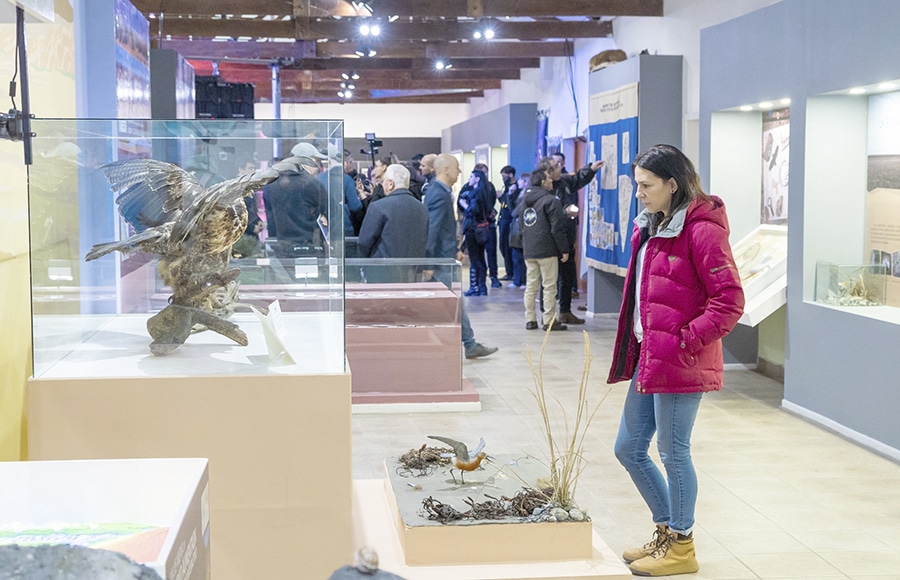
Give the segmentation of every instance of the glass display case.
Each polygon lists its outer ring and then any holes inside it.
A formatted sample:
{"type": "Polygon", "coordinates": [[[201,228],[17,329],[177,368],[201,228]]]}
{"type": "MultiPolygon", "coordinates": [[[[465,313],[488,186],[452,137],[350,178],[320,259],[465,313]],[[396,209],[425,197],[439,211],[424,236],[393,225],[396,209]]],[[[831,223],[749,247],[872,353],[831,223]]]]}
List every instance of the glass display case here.
{"type": "Polygon", "coordinates": [[[806,171],[806,189],[804,245],[804,299],[809,303],[839,308],[856,315],[900,324],[900,229],[897,225],[900,214],[900,140],[892,123],[900,110],[900,92],[886,90],[887,83],[871,86],[847,88],[809,98],[806,140],[807,167],[841,167],[839,172],[806,171]]]}
{"type": "Polygon", "coordinates": [[[461,333],[462,309],[461,264],[454,259],[347,259],[345,306],[347,354],[353,375],[353,399],[355,403],[414,402],[478,402],[478,393],[463,381],[461,333]]]}
{"type": "Polygon", "coordinates": [[[744,312],[740,322],[753,327],[777,309],[786,303],[787,267],[787,229],[783,226],[761,225],[733,246],[732,250],[743,288],[746,302],[744,312]]]}
{"type": "Polygon", "coordinates": [[[882,265],[838,265],[827,262],[819,262],[816,268],[815,301],[834,306],[858,307],[863,306],[881,306],[885,304],[886,294],[887,269],[882,265]]]}
{"type": "Polygon", "coordinates": [[[341,121],[223,120],[34,120],[34,163],[29,169],[29,187],[35,377],[257,374],[345,373],[343,277],[344,209],[342,184],[343,126],[341,121]],[[265,309],[279,296],[306,306],[265,315],[265,309]],[[292,357],[276,356],[270,330],[275,328],[277,340],[292,357]],[[232,259],[234,242],[253,258],[232,259]],[[151,349],[151,343],[175,346],[151,349]]]}

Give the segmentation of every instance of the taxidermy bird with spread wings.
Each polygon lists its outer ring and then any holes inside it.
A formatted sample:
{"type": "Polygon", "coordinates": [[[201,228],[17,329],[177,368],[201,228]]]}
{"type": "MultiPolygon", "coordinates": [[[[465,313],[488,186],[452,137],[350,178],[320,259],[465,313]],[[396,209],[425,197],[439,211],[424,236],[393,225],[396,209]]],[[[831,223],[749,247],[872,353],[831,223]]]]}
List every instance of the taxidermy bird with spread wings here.
{"type": "Polygon", "coordinates": [[[288,166],[289,159],[265,169],[212,185],[206,188],[189,172],[172,163],[150,159],[135,159],[108,164],[102,168],[113,191],[120,214],[134,229],[135,233],[124,240],[94,245],[84,259],[89,262],[114,251],[126,253],[143,252],[159,255],[158,271],[162,281],[174,291],[166,307],[147,321],[147,328],[153,340],[149,348],[154,355],[168,354],[183,344],[195,326],[206,327],[242,345],[248,344],[246,334],[235,324],[227,320],[237,299],[238,268],[228,268],[232,246],[246,230],[248,215],[243,199],[279,177],[279,170],[288,166]]]}
{"type": "MultiPolygon", "coordinates": [[[[473,471],[478,468],[487,455],[483,450],[485,446],[485,441],[483,437],[480,440],[478,445],[473,451],[469,451],[465,443],[441,436],[428,436],[428,437],[442,442],[448,445],[453,449],[454,465],[461,473],[461,483],[464,483],[464,473],[467,471],[473,471]]],[[[451,468],[450,472],[455,482],[455,478],[451,468]]]]}

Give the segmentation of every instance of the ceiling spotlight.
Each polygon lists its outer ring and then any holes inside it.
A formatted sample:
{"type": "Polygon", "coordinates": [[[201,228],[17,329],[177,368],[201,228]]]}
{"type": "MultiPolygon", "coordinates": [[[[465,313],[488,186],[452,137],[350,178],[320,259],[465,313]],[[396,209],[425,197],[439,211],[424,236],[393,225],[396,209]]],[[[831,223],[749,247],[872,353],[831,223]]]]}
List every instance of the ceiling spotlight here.
{"type": "Polygon", "coordinates": [[[350,78],[350,74],[346,72],[345,72],[341,74],[341,75],[344,80],[349,80],[350,78]]]}
{"type": "Polygon", "coordinates": [[[482,32],[476,30],[473,35],[473,37],[477,40],[482,38],[482,32]]]}
{"type": "Polygon", "coordinates": [[[338,97],[343,98],[345,93],[342,91],[338,91],[337,94],[338,97]]]}
{"type": "Polygon", "coordinates": [[[740,111],[747,112],[752,111],[753,109],[753,107],[749,105],[745,105],[740,107],[740,111]]]}
{"type": "Polygon", "coordinates": [[[858,95],[866,93],[866,89],[862,87],[857,87],[849,89],[849,94],[854,95],[858,95]]]}
{"type": "Polygon", "coordinates": [[[346,90],[345,92],[344,90],[344,97],[345,99],[349,99],[352,98],[353,94],[350,90],[346,90]]]}
{"type": "Polygon", "coordinates": [[[759,108],[762,109],[770,109],[774,106],[772,102],[765,101],[759,103],[759,108]]]}
{"type": "Polygon", "coordinates": [[[789,98],[782,98],[779,102],[783,105],[788,105],[791,103],[791,99],[789,98]]]}
{"type": "Polygon", "coordinates": [[[355,10],[359,11],[364,9],[371,14],[373,11],[371,4],[373,3],[373,0],[365,1],[359,1],[353,0],[351,4],[355,10]]]}
{"type": "Polygon", "coordinates": [[[894,83],[890,82],[879,83],[878,88],[880,90],[890,90],[895,88],[898,86],[894,83]]]}
{"type": "Polygon", "coordinates": [[[376,24],[370,27],[370,32],[369,32],[372,36],[376,36],[376,37],[380,35],[380,26],[376,24]]]}
{"type": "Polygon", "coordinates": [[[399,15],[392,15],[388,17],[388,22],[391,23],[392,23],[398,20],[399,19],[399,15]]]}
{"type": "Polygon", "coordinates": [[[363,24],[359,26],[359,31],[362,36],[368,36],[370,33],[370,28],[368,24],[363,24]]]}
{"type": "Polygon", "coordinates": [[[494,38],[495,34],[493,29],[487,28],[484,32],[484,37],[489,40],[494,38]]]}
{"type": "Polygon", "coordinates": [[[372,57],[376,55],[377,51],[369,45],[365,43],[360,43],[357,47],[355,53],[357,56],[364,57],[372,57]]]}
{"type": "Polygon", "coordinates": [[[353,80],[357,80],[360,78],[358,73],[356,72],[352,72],[350,78],[353,80]]]}

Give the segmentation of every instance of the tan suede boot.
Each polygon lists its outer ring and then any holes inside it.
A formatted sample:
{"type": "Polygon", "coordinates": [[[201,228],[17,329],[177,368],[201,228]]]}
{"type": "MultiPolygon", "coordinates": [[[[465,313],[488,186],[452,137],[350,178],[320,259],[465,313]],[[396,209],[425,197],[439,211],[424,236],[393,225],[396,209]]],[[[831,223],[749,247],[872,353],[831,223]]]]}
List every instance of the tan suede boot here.
{"type": "Polygon", "coordinates": [[[627,549],[622,555],[624,562],[628,564],[650,555],[662,545],[665,543],[668,536],[668,526],[663,524],[657,524],[656,528],[650,541],[640,547],[627,549]]]}
{"type": "Polygon", "coordinates": [[[649,555],[631,563],[630,568],[633,574],[640,576],[663,576],[693,573],[699,571],[699,565],[696,559],[692,534],[686,536],[669,532],[666,542],[649,555]]]}

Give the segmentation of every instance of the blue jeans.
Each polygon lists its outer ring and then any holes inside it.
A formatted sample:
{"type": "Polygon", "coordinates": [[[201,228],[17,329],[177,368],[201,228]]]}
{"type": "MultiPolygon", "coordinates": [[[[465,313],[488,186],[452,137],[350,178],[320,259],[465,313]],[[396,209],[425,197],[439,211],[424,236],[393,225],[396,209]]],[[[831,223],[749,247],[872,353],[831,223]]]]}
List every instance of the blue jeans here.
{"type": "Polygon", "coordinates": [[[624,405],[615,447],[615,455],[628,472],[642,497],[650,509],[654,523],[668,525],[671,530],[686,535],[692,531],[698,489],[697,478],[690,454],[690,438],[703,393],[667,394],[641,394],[636,392],[633,380],[624,405]],[[653,434],[657,433],[657,446],[666,474],[665,480],[660,470],[647,454],[653,434]]]}

